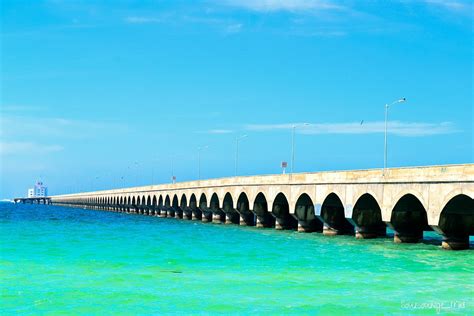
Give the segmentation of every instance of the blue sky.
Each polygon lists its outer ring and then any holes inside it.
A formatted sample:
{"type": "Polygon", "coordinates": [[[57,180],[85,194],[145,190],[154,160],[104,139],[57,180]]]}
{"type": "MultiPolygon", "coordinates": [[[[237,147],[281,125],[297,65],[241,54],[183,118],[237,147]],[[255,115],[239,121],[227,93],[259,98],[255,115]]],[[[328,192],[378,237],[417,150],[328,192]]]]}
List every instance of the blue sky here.
{"type": "Polygon", "coordinates": [[[291,124],[307,122],[309,126],[297,129],[295,172],[327,170],[378,168],[383,165],[383,134],[384,104],[405,96],[408,101],[389,109],[389,167],[473,162],[473,126],[472,2],[459,0],[339,1],[296,0],[162,1],[5,1],[1,3],[1,145],[0,149],[1,177],[0,198],[24,195],[35,180],[40,178],[49,185],[51,194],[170,182],[172,160],[177,181],[197,179],[197,147],[210,146],[201,152],[203,178],[232,176],[234,172],[235,138],[240,135],[248,135],[240,144],[240,175],[280,173],[280,161],[291,161],[291,124]]]}

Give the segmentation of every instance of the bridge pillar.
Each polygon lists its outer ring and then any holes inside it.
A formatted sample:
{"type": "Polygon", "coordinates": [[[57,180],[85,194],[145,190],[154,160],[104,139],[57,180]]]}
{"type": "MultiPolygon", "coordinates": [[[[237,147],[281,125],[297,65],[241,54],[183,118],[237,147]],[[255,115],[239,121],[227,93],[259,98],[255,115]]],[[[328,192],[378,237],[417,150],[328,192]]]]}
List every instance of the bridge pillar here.
{"type": "Polygon", "coordinates": [[[226,212],[225,215],[225,224],[239,224],[240,222],[240,215],[236,212],[226,212]]]}
{"type": "Polygon", "coordinates": [[[185,207],[184,209],[183,207],[183,219],[186,220],[191,220],[192,218],[192,211],[189,207],[185,207]]]}
{"type": "Polygon", "coordinates": [[[212,221],[213,223],[217,223],[220,224],[225,223],[226,219],[225,217],[225,213],[220,210],[213,210],[212,221]]]}
{"type": "Polygon", "coordinates": [[[387,236],[386,235],[386,227],[384,223],[382,222],[375,225],[358,225],[354,219],[352,218],[347,218],[348,221],[354,226],[355,230],[355,235],[356,239],[370,239],[387,236]]]}
{"type": "Polygon", "coordinates": [[[164,218],[168,217],[167,216],[167,210],[165,208],[161,208],[160,210],[160,214],[159,217],[164,218]]]}
{"type": "Polygon", "coordinates": [[[300,232],[310,232],[321,231],[321,229],[322,223],[318,221],[320,220],[312,219],[314,220],[298,220],[298,224],[297,231],[300,232]]]}
{"type": "Polygon", "coordinates": [[[168,208],[166,212],[167,212],[167,217],[173,218],[175,217],[175,213],[174,209],[170,208],[168,208]]]}
{"type": "Polygon", "coordinates": [[[255,220],[256,216],[250,212],[246,212],[248,213],[239,213],[239,225],[244,226],[254,226],[255,224],[255,220]]]}
{"type": "Polygon", "coordinates": [[[457,228],[457,230],[450,230],[445,224],[442,228],[436,225],[431,225],[432,229],[442,235],[443,239],[441,245],[443,249],[448,250],[465,250],[470,248],[469,241],[469,235],[466,230],[463,230],[460,226],[464,225],[459,221],[455,221],[457,222],[452,222],[451,228],[457,228]]]}
{"type": "Polygon", "coordinates": [[[182,219],[183,217],[183,212],[180,207],[176,207],[172,209],[174,209],[174,217],[177,219],[182,219]]]}
{"type": "Polygon", "coordinates": [[[397,243],[417,243],[421,240],[423,239],[423,229],[414,228],[414,229],[399,227],[394,226],[392,222],[386,222],[386,225],[391,228],[394,232],[394,242],[397,243]]]}
{"type": "Polygon", "coordinates": [[[206,209],[202,209],[202,216],[201,218],[202,222],[212,222],[213,218],[213,214],[210,210],[206,209]]]}
{"type": "Polygon", "coordinates": [[[202,211],[198,208],[193,208],[192,211],[192,220],[195,221],[200,221],[202,218],[202,211]]]}

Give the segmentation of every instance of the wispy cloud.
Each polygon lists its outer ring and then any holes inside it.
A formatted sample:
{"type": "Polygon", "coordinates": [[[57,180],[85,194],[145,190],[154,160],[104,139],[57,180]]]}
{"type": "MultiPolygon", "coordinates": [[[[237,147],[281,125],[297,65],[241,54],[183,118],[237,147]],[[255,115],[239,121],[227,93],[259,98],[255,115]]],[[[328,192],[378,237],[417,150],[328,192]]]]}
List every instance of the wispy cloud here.
{"type": "MultiPolygon", "coordinates": [[[[265,124],[247,125],[243,128],[250,131],[265,131],[291,129],[295,125],[301,125],[298,129],[298,133],[305,134],[366,134],[383,133],[385,127],[384,122],[352,122],[350,123],[324,123],[310,124],[307,126],[302,126],[302,124],[289,123],[281,124],[265,124]]],[[[433,135],[448,134],[458,132],[454,125],[450,122],[435,123],[409,122],[392,121],[388,123],[388,132],[396,135],[410,137],[429,136],[433,135]]]]}
{"type": "Polygon", "coordinates": [[[329,1],[313,0],[227,0],[229,1],[218,2],[229,6],[238,7],[252,11],[263,12],[287,11],[291,11],[295,12],[297,11],[320,10],[327,10],[340,9],[344,7],[329,1]]]}
{"type": "Polygon", "coordinates": [[[16,113],[21,112],[31,112],[44,111],[45,107],[38,106],[22,105],[14,104],[10,104],[6,105],[2,104],[1,106],[0,104],[0,111],[3,112],[12,112],[16,113]]]}
{"type": "Polygon", "coordinates": [[[127,17],[123,20],[127,23],[134,24],[142,24],[155,23],[159,23],[163,22],[163,19],[154,17],[134,16],[131,16],[127,17]]]}
{"type": "Polygon", "coordinates": [[[2,115],[0,118],[0,136],[5,139],[20,139],[33,136],[38,137],[71,138],[76,138],[80,139],[90,137],[95,137],[99,132],[102,133],[109,131],[117,132],[126,129],[126,126],[110,122],[87,121],[56,117],[42,117],[22,115],[2,115]]]}
{"type": "Polygon", "coordinates": [[[205,131],[199,131],[195,133],[206,134],[230,134],[234,132],[233,130],[225,129],[213,129],[205,131]]]}
{"type": "Polygon", "coordinates": [[[241,24],[243,23],[234,23],[236,24],[232,24],[228,25],[225,29],[225,32],[230,34],[235,33],[237,33],[241,31],[243,25],[241,24]]]}
{"type": "Polygon", "coordinates": [[[429,5],[448,10],[453,11],[465,11],[469,10],[471,13],[472,7],[472,3],[470,4],[463,2],[459,1],[441,0],[424,0],[425,3],[429,5]]]}
{"type": "Polygon", "coordinates": [[[64,148],[59,145],[53,145],[43,144],[31,142],[5,142],[1,141],[0,144],[0,155],[15,155],[17,154],[22,155],[26,154],[31,155],[45,154],[49,153],[62,151],[64,148]]]}

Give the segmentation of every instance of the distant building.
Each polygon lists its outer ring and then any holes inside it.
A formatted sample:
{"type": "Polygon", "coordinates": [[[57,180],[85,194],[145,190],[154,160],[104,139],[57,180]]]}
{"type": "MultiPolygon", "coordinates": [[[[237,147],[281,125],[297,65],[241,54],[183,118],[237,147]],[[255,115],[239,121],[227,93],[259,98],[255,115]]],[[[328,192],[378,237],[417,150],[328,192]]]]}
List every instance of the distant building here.
{"type": "Polygon", "coordinates": [[[41,181],[37,181],[34,187],[29,189],[28,190],[28,198],[39,197],[45,197],[48,195],[47,188],[41,181]]]}

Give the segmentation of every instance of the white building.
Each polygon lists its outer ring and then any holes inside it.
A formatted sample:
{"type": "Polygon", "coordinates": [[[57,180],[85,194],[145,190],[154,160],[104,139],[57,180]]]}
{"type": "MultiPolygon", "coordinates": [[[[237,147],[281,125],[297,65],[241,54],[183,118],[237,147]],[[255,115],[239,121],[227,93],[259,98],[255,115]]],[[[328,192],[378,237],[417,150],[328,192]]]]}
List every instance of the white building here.
{"type": "Polygon", "coordinates": [[[28,190],[28,198],[39,197],[45,197],[48,195],[47,191],[47,187],[41,181],[37,181],[34,187],[29,189],[28,190]]]}

